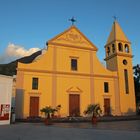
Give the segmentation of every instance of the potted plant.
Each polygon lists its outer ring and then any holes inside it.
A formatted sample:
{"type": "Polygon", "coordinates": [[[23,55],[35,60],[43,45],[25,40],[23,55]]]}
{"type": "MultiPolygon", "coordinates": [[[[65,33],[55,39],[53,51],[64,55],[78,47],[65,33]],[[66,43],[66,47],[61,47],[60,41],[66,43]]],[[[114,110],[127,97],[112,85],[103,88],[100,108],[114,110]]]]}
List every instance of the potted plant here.
{"type": "Polygon", "coordinates": [[[61,106],[62,105],[58,105],[58,106],[54,108],[50,106],[47,106],[41,109],[40,111],[45,114],[45,124],[48,125],[52,124],[51,119],[54,115],[54,113],[60,110],[61,106]]]}
{"type": "Polygon", "coordinates": [[[40,111],[45,114],[45,123],[46,125],[50,125],[51,123],[51,114],[55,114],[53,113],[57,110],[56,109],[51,107],[52,106],[47,106],[43,108],[40,110],[40,111]]]}
{"type": "Polygon", "coordinates": [[[97,117],[99,117],[101,115],[102,111],[99,104],[90,104],[90,106],[89,104],[87,108],[84,112],[84,114],[87,115],[88,113],[88,115],[92,114],[92,123],[95,124],[97,123],[97,117]]]}

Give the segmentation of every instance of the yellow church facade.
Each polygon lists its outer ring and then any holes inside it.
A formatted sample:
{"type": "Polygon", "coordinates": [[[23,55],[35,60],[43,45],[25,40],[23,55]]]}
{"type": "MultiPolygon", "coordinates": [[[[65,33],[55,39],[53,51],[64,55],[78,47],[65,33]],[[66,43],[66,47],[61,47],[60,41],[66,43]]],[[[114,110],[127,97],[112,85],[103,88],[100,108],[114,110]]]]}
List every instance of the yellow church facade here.
{"type": "Polygon", "coordinates": [[[28,64],[18,63],[17,71],[16,88],[16,118],[24,118],[31,117],[42,116],[40,109],[46,106],[50,106],[54,107],[58,105],[62,107],[60,112],[61,116],[84,116],[83,112],[87,107],[90,104],[96,103],[100,104],[104,116],[105,115],[130,115],[135,113],[135,98],[133,77],[132,64],[132,57],[131,44],[123,32],[117,21],[116,20],[113,24],[111,32],[109,37],[105,46],[106,57],[105,59],[107,67],[106,68],[102,65],[98,59],[96,54],[98,50],[96,46],[90,41],[85,36],[78,28],[73,25],[68,29],[47,42],[47,49],[42,50],[42,54],[37,57],[33,62],[28,64]]]}

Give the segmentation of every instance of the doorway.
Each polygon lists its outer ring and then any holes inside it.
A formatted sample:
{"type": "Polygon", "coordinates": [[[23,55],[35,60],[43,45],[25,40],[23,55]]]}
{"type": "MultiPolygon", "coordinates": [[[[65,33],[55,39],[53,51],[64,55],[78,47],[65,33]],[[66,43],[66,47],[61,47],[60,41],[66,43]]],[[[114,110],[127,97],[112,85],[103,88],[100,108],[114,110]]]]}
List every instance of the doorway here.
{"type": "Polygon", "coordinates": [[[80,116],[80,95],[78,94],[70,94],[69,97],[69,116],[74,116],[75,117],[80,116]]]}
{"type": "Polygon", "coordinates": [[[107,116],[111,115],[110,104],[110,99],[106,98],[105,100],[104,98],[104,115],[107,116]]]}
{"type": "Polygon", "coordinates": [[[30,117],[38,117],[39,115],[39,97],[30,97],[30,117]]]}

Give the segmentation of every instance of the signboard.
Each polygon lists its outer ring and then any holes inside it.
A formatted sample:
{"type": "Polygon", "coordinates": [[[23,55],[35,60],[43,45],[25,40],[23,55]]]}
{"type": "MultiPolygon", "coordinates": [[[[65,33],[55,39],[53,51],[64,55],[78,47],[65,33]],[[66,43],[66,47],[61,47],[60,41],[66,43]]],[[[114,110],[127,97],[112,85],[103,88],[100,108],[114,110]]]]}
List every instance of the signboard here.
{"type": "Polygon", "coordinates": [[[10,106],[10,104],[1,104],[0,107],[0,120],[9,120],[10,106]]]}

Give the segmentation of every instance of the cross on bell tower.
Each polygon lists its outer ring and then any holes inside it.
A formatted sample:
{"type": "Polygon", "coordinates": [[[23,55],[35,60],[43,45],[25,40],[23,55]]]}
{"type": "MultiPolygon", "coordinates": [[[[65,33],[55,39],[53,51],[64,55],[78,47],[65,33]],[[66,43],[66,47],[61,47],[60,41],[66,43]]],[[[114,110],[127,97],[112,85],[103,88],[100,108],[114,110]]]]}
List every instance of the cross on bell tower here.
{"type": "Polygon", "coordinates": [[[113,17],[114,21],[117,21],[118,17],[114,15],[113,17]]]}
{"type": "Polygon", "coordinates": [[[77,21],[76,20],[73,16],[71,19],[68,20],[71,21],[72,25],[75,25],[73,24],[77,21]]]}

